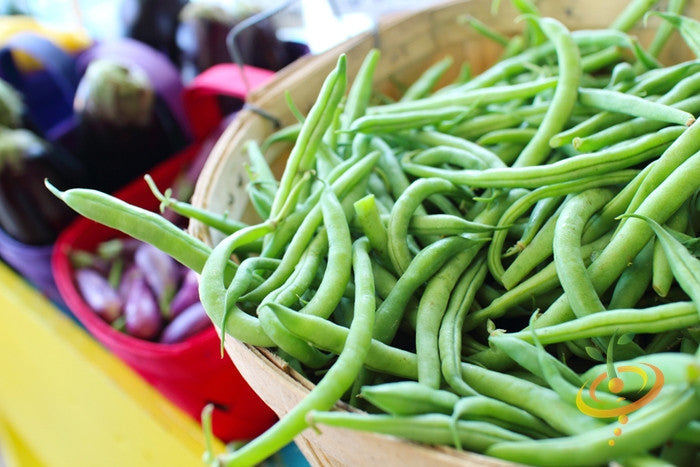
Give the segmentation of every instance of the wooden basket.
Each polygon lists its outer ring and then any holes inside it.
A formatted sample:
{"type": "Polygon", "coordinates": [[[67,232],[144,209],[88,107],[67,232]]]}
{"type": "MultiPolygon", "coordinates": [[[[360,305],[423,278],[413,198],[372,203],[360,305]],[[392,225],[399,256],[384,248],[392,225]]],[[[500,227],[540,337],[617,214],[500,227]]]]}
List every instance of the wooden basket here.
{"type": "MultiPolygon", "coordinates": [[[[257,221],[244,190],[248,181],[244,167],[245,155],[244,142],[251,139],[261,142],[275,130],[274,121],[264,116],[272,116],[283,126],[293,123],[295,119],[289,110],[284,95],[287,91],[301,111],[307,112],[315,100],[324,79],[336,63],[339,54],[346,53],[350,81],[370,48],[380,48],[381,56],[375,72],[375,88],[388,95],[396,95],[395,83],[409,84],[427,67],[448,55],[456,61],[452,71],[444,80],[454,78],[461,62],[468,61],[474,75],[490,66],[501,51],[493,42],[485,39],[467,26],[457,24],[456,18],[468,13],[508,36],[521,32],[523,25],[516,21],[518,14],[507,0],[502,1],[497,15],[492,14],[492,0],[447,1],[420,11],[386,19],[374,32],[360,35],[320,55],[302,58],[277,74],[271,82],[249,95],[249,108],[240,112],[214,147],[197,183],[192,203],[200,207],[251,222],[257,221]]],[[[387,436],[323,426],[321,434],[309,428],[295,440],[312,466],[347,465],[353,466],[380,465],[422,466],[512,465],[486,456],[443,447],[429,447],[387,436]]],[[[225,344],[227,352],[249,384],[279,416],[283,416],[307,394],[313,385],[269,350],[250,346],[227,337],[225,344]]],[[[543,15],[557,18],[573,30],[607,27],[628,2],[603,0],[540,0],[537,5],[543,15]]],[[[665,49],[662,62],[671,63],[692,58],[688,49],[676,36],[665,49]]],[[[197,222],[192,222],[189,232],[212,246],[222,239],[221,235],[197,222]]],[[[634,31],[642,44],[647,44],[660,20],[651,16],[645,28],[634,31]]],[[[280,175],[283,169],[285,153],[266,154],[280,175]]],[[[685,14],[700,18],[700,1],[689,1],[685,14]]],[[[337,404],[338,410],[356,410],[343,404],[337,404]]]]}

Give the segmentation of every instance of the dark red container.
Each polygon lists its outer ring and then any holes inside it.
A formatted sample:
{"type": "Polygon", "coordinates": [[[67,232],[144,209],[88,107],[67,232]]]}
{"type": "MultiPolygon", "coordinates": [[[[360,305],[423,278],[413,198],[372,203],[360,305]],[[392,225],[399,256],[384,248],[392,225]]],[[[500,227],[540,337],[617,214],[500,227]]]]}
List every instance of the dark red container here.
{"type": "MultiPolygon", "coordinates": [[[[242,377],[227,355],[221,356],[219,336],[213,326],[180,343],[163,344],[137,339],[114,329],[101,319],[85,302],[76,287],[68,254],[71,249],[93,250],[102,241],[118,237],[124,237],[122,233],[82,217],[68,226],[57,239],[52,256],[52,269],[57,287],[64,302],[77,319],[96,339],[133,369],[167,398],[198,421],[202,408],[209,403],[214,403],[213,432],[221,441],[245,440],[259,435],[276,421],[277,417],[259,398],[242,377]]],[[[149,173],[160,188],[165,189],[198,154],[201,145],[194,145],[158,166],[149,173]]],[[[116,196],[132,204],[154,211],[158,209],[159,203],[143,179],[138,179],[117,192],[116,196]]]]}

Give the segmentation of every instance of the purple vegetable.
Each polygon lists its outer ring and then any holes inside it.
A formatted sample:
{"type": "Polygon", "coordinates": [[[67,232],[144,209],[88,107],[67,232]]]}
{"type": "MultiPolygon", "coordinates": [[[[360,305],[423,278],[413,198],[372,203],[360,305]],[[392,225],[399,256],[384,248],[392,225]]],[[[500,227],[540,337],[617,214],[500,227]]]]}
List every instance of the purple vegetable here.
{"type": "Polygon", "coordinates": [[[184,277],[179,289],[171,301],[169,311],[169,315],[172,319],[177,316],[191,305],[199,301],[198,284],[198,280],[197,273],[188,268],[185,272],[184,277]]]}
{"type": "Polygon", "coordinates": [[[73,183],[62,170],[60,162],[61,154],[56,147],[29,130],[21,128],[11,129],[0,126],[0,227],[11,237],[22,243],[32,245],[46,245],[52,243],[60,232],[75,217],[75,212],[59,199],[47,190],[44,183],[46,178],[63,190],[73,183]]]}
{"type": "Polygon", "coordinates": [[[156,297],[161,310],[167,312],[170,302],[176,291],[181,277],[182,269],[180,265],[171,257],[157,248],[147,243],[143,243],[136,250],[134,254],[134,262],[143,272],[146,280],[156,297]]]}
{"type": "Polygon", "coordinates": [[[142,278],[133,280],[127,293],[127,297],[124,306],[125,329],[127,333],[135,337],[148,340],[155,339],[160,332],[163,325],[163,319],[157,301],[148,285],[143,277],[142,278]]]}
{"type": "Polygon", "coordinates": [[[125,301],[131,289],[136,281],[140,281],[145,280],[144,274],[142,270],[133,263],[126,267],[121,277],[120,283],[118,288],[118,292],[121,298],[125,301]]]}
{"type": "Polygon", "coordinates": [[[160,340],[161,343],[173,343],[180,342],[211,326],[211,321],[200,302],[196,302],[185,309],[174,319],[166,326],[161,335],[160,340]]]}
{"type": "Polygon", "coordinates": [[[139,65],[122,63],[116,59],[102,58],[90,62],[76,90],[74,108],[77,125],[73,152],[85,169],[89,178],[87,187],[111,192],[123,186],[186,146],[187,137],[174,119],[163,99],[157,92],[145,71],[139,65]]]}
{"type": "Polygon", "coordinates": [[[109,323],[111,323],[122,314],[122,310],[123,302],[117,292],[109,283],[107,278],[90,268],[80,268],[75,271],[75,279],[79,290],[83,298],[90,307],[102,318],[109,323]]]}

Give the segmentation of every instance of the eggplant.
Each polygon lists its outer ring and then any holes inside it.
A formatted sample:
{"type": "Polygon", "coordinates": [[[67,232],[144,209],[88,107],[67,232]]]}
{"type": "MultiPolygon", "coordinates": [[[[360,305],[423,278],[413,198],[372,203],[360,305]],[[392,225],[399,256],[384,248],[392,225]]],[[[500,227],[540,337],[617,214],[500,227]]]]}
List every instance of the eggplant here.
{"type": "Polygon", "coordinates": [[[105,321],[110,324],[120,317],[122,313],[123,302],[117,291],[108,283],[107,278],[92,268],[85,267],[74,270],[74,276],[77,287],[83,298],[90,308],[105,321]]]}
{"type": "Polygon", "coordinates": [[[146,281],[144,276],[133,280],[126,292],[126,298],[123,309],[125,325],[125,331],[131,336],[147,340],[153,340],[158,337],[163,326],[163,319],[155,296],[146,281]]]}
{"type": "Polygon", "coordinates": [[[146,73],[137,65],[127,65],[111,59],[98,59],[90,62],[77,88],[74,103],[77,126],[75,133],[75,155],[88,173],[87,187],[112,192],[126,184],[185,147],[187,138],[162,99],[155,91],[146,73]]]}
{"type": "Polygon", "coordinates": [[[176,33],[179,21],[179,14],[184,5],[188,3],[188,0],[123,0],[121,4],[120,13],[124,36],[132,38],[148,45],[166,55],[175,65],[179,66],[179,55],[176,40],[176,33]]]}
{"type": "MultiPolygon", "coordinates": [[[[229,63],[233,60],[227,42],[227,36],[232,28],[243,20],[261,12],[260,7],[251,2],[234,2],[232,7],[224,2],[192,2],[182,7],[177,34],[177,43],[180,50],[180,64],[184,79],[188,80],[215,64],[229,63]]],[[[236,35],[235,42],[243,63],[270,70],[277,71],[298,57],[289,56],[290,51],[284,42],[277,38],[276,29],[271,20],[267,17],[242,30],[236,35]]]]}
{"type": "Polygon", "coordinates": [[[161,311],[167,315],[171,300],[176,292],[181,278],[182,270],[181,266],[171,257],[157,248],[147,243],[140,244],[134,253],[134,263],[143,271],[146,282],[151,288],[157,299],[161,311]]]}
{"type": "Polygon", "coordinates": [[[175,318],[191,305],[199,301],[198,282],[197,273],[190,269],[186,269],[182,281],[169,306],[169,315],[171,319],[175,318]]]}
{"type": "Polygon", "coordinates": [[[185,309],[164,328],[160,337],[159,342],[169,344],[180,342],[198,333],[212,325],[210,318],[207,315],[201,302],[196,302],[185,309]]]}
{"type": "Polygon", "coordinates": [[[144,280],[144,273],[139,267],[132,263],[129,263],[125,268],[120,280],[117,290],[120,297],[125,301],[133,285],[137,281],[144,280]]]}
{"type": "Polygon", "coordinates": [[[61,189],[70,187],[74,182],[57,163],[60,158],[57,148],[27,129],[0,128],[0,227],[15,240],[28,245],[47,245],[53,242],[61,231],[75,216],[75,212],[46,189],[44,181],[48,179],[53,184],[61,189]]]}

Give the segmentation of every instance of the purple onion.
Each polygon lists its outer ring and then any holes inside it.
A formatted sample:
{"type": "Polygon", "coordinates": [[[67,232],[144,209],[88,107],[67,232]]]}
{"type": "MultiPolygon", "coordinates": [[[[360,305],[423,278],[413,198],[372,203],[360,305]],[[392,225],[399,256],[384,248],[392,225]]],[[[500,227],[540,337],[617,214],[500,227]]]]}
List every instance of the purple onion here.
{"type": "Polygon", "coordinates": [[[211,326],[211,321],[200,302],[196,302],[185,309],[164,328],[160,338],[160,342],[170,344],[182,341],[211,326]]]}
{"type": "Polygon", "coordinates": [[[177,316],[191,305],[199,301],[198,284],[198,280],[197,273],[190,269],[186,269],[184,275],[182,282],[179,289],[174,296],[170,304],[169,312],[170,312],[169,316],[173,318],[177,316]]]}
{"type": "Polygon", "coordinates": [[[134,279],[127,293],[127,297],[124,306],[125,329],[127,333],[135,337],[148,340],[155,339],[160,332],[163,325],[163,319],[156,298],[146,282],[145,277],[134,279]]]}
{"type": "Polygon", "coordinates": [[[75,278],[78,289],[86,303],[103,319],[109,323],[111,323],[122,314],[123,301],[115,289],[109,283],[106,277],[102,275],[95,270],[90,268],[81,268],[74,271],[75,278]]]}
{"type": "Polygon", "coordinates": [[[181,276],[182,270],[181,266],[172,257],[155,247],[144,242],[142,245],[138,246],[134,254],[134,262],[143,272],[146,280],[155,295],[159,306],[161,310],[167,311],[170,302],[176,291],[181,276]]]}

